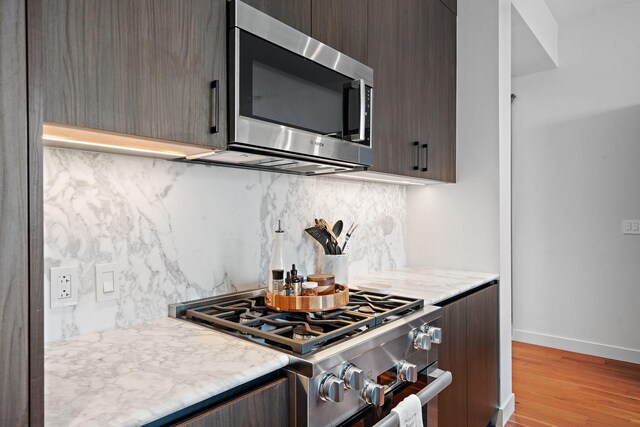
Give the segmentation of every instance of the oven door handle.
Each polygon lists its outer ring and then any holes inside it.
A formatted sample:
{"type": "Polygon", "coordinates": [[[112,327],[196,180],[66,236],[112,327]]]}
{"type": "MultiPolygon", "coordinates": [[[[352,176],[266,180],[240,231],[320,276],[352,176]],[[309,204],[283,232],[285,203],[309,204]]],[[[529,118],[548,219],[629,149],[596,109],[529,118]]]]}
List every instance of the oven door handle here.
{"type": "MultiPolygon", "coordinates": [[[[438,369],[428,375],[437,379],[417,393],[416,394],[420,400],[420,401],[423,406],[426,404],[452,383],[452,376],[451,372],[438,369]]],[[[399,424],[399,417],[393,410],[392,412],[376,424],[374,427],[397,427],[399,424]]]]}

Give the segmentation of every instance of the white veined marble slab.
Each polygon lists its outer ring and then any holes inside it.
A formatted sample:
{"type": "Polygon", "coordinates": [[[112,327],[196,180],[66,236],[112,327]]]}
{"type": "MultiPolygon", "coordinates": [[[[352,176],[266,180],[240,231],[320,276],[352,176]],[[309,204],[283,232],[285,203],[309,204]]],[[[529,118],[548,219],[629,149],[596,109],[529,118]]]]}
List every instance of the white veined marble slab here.
{"type": "Polygon", "coordinates": [[[47,344],[45,350],[45,426],[136,426],[153,421],[286,366],[290,360],[285,354],[196,325],[170,318],[129,327],[75,337],[47,344]]]}
{"type": "Polygon", "coordinates": [[[280,219],[284,228],[283,257],[286,268],[295,263],[300,273],[308,274],[318,272],[322,252],[319,245],[303,230],[314,224],[314,218],[323,218],[331,222],[343,219],[345,230],[353,223],[360,224],[347,245],[350,275],[397,268],[406,264],[405,243],[406,190],[403,186],[325,177],[307,177],[182,163],[128,156],[44,148],[44,241],[45,341],[49,342],[74,336],[166,318],[168,304],[252,289],[266,285],[276,229],[280,219]],[[60,266],[79,266],[78,305],[52,309],[49,305],[49,268],[60,266]],[[120,267],[118,300],[100,303],[96,301],[95,264],[117,263],[120,267]]]}
{"type": "Polygon", "coordinates": [[[498,274],[415,267],[407,267],[389,271],[383,271],[350,278],[350,285],[354,286],[372,284],[382,287],[390,287],[394,294],[424,299],[426,305],[435,304],[465,292],[499,278],[498,274]]]}

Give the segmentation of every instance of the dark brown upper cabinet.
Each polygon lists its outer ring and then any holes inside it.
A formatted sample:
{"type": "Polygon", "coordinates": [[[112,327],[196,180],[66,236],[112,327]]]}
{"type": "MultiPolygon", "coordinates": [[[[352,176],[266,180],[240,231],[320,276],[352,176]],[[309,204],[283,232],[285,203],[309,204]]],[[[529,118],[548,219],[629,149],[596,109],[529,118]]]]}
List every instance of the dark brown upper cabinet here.
{"type": "Polygon", "coordinates": [[[368,60],[374,71],[374,132],[375,159],[372,171],[450,182],[455,182],[456,30],[456,16],[439,0],[370,0],[368,15],[368,60]]]}
{"type": "Polygon", "coordinates": [[[457,0],[440,0],[455,14],[457,14],[457,0]]]}
{"type": "Polygon", "coordinates": [[[226,108],[227,75],[226,66],[226,0],[180,0],[159,2],[151,0],[52,0],[44,2],[44,121],[213,147],[225,147],[228,138],[226,108]]]}
{"type": "Polygon", "coordinates": [[[245,3],[267,14],[292,27],[308,35],[311,35],[311,0],[241,0],[245,3]]]}
{"type": "Polygon", "coordinates": [[[417,13],[421,8],[422,0],[370,0],[369,7],[368,43],[369,62],[374,71],[373,143],[375,148],[374,164],[371,170],[399,175],[418,176],[419,136],[417,132],[417,118],[423,108],[422,101],[417,98],[416,93],[421,81],[418,68],[421,64],[416,60],[420,55],[420,44],[419,29],[415,27],[420,21],[417,13]]]}
{"type": "Polygon", "coordinates": [[[367,28],[369,0],[312,0],[312,37],[324,43],[364,64],[368,64],[368,33],[367,28]]]}
{"type": "Polygon", "coordinates": [[[420,162],[419,177],[448,182],[455,182],[456,174],[456,17],[440,0],[430,0],[424,3],[427,9],[422,11],[422,24],[426,24],[426,31],[422,33],[421,44],[421,74],[425,76],[420,81],[419,97],[424,99],[423,104],[424,108],[417,117],[420,141],[420,162]]]}

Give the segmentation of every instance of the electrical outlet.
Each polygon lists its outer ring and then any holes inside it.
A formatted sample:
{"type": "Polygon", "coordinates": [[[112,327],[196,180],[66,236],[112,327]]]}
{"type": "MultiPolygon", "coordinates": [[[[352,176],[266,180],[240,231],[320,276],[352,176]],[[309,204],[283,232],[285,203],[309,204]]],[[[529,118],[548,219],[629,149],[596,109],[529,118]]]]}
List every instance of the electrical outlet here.
{"type": "Polygon", "coordinates": [[[636,219],[637,220],[623,220],[622,228],[622,232],[623,234],[634,235],[640,235],[640,220],[636,219]]]}
{"type": "Polygon", "coordinates": [[[79,267],[57,267],[50,269],[50,303],[52,308],[77,305],[78,301],[78,292],[80,284],[79,273],[79,267]]]}
{"type": "Polygon", "coordinates": [[[71,274],[64,274],[57,277],[58,282],[57,285],[58,299],[65,299],[71,297],[71,274]]]}

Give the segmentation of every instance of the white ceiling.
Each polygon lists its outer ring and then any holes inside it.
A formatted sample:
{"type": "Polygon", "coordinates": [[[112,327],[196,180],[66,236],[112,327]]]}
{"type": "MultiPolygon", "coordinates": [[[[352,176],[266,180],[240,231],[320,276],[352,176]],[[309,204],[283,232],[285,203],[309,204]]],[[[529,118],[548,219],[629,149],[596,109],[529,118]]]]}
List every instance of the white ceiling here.
{"type": "Polygon", "coordinates": [[[560,23],[583,17],[628,4],[640,0],[545,0],[548,6],[557,22],[560,23]]]}

